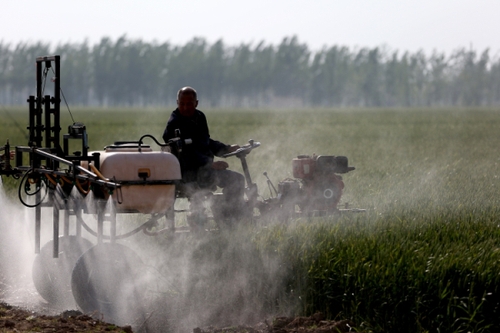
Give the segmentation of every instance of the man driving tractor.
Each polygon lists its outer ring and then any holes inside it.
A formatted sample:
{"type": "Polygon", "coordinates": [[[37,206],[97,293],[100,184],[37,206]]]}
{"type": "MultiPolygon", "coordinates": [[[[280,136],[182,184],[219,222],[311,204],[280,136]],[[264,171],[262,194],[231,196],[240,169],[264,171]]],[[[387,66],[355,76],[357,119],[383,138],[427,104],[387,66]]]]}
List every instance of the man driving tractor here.
{"type": "Polygon", "coordinates": [[[210,138],[208,126],[205,114],[197,109],[198,103],[196,90],[191,87],[182,87],[177,94],[177,109],[172,112],[163,134],[163,141],[167,141],[180,136],[180,140],[192,142],[183,146],[182,151],[178,157],[181,167],[183,184],[195,184],[200,189],[213,189],[215,185],[222,188],[223,202],[221,209],[224,218],[231,219],[238,217],[244,209],[244,200],[245,180],[242,174],[227,169],[228,165],[225,161],[214,161],[214,156],[220,156],[238,150],[240,145],[227,145],[210,138]]]}

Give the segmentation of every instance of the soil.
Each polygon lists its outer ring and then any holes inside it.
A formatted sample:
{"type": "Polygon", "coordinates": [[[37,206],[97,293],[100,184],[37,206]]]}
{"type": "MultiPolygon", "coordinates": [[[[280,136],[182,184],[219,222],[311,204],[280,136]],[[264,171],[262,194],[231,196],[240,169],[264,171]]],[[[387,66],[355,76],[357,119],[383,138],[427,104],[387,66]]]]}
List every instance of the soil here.
{"type": "MultiPolygon", "coordinates": [[[[75,332],[117,332],[132,333],[133,331],[130,326],[121,327],[98,320],[88,315],[83,314],[78,311],[65,311],[58,315],[40,315],[25,309],[9,305],[5,303],[0,303],[0,332],[54,332],[58,333],[75,332]]],[[[277,317],[271,322],[265,321],[253,326],[235,326],[220,328],[215,327],[197,328],[193,329],[192,333],[331,333],[353,332],[354,324],[347,320],[335,321],[324,320],[323,314],[318,313],[309,317],[277,317]]]]}
{"type": "Polygon", "coordinates": [[[317,313],[308,317],[277,317],[272,320],[272,322],[265,321],[254,326],[236,326],[221,328],[208,327],[204,329],[200,328],[195,328],[192,333],[334,333],[355,332],[353,323],[347,320],[335,321],[329,320],[325,320],[323,315],[321,313],[317,313]]]}
{"type": "MultiPolygon", "coordinates": [[[[122,327],[99,320],[94,314],[84,314],[75,310],[69,310],[61,312],[61,309],[53,308],[44,301],[31,283],[20,283],[20,287],[15,283],[7,283],[0,271],[0,333],[7,332],[54,332],[58,333],[75,332],[118,332],[131,333],[135,331],[129,326],[122,327]]],[[[189,333],[326,333],[356,332],[354,323],[347,320],[334,321],[325,319],[321,312],[308,317],[276,317],[272,319],[263,320],[259,323],[251,326],[243,325],[237,325],[226,327],[200,327],[192,328],[189,333]]],[[[18,283],[29,278],[25,276],[19,276],[18,283]]]]}
{"type": "Polygon", "coordinates": [[[4,303],[0,303],[0,332],[55,332],[59,333],[76,332],[119,332],[132,333],[131,327],[120,327],[97,320],[87,315],[82,314],[77,311],[66,311],[57,316],[40,315],[21,308],[12,306],[4,303]]]}

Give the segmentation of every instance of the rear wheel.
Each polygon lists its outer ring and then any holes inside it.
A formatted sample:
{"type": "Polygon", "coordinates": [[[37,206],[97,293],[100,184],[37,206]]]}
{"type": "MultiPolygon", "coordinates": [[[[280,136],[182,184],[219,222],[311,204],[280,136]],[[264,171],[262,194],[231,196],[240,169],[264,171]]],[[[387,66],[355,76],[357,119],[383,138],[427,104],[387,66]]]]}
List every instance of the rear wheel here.
{"type": "Polygon", "coordinates": [[[140,280],[139,275],[143,269],[143,263],[136,253],[124,245],[113,243],[104,243],[91,248],[80,257],[73,270],[71,282],[74,297],[78,305],[84,312],[89,313],[97,311],[103,315],[105,320],[119,325],[132,324],[142,313],[142,299],[145,293],[145,283],[140,280]]]}
{"type": "Polygon", "coordinates": [[[94,245],[88,240],[78,236],[63,236],[58,239],[59,243],[59,247],[58,258],[53,258],[53,250],[54,242],[50,241],[43,246],[33,262],[32,273],[33,282],[39,294],[48,302],[62,308],[74,307],[75,303],[71,289],[71,276],[73,268],[79,257],[94,245]]]}

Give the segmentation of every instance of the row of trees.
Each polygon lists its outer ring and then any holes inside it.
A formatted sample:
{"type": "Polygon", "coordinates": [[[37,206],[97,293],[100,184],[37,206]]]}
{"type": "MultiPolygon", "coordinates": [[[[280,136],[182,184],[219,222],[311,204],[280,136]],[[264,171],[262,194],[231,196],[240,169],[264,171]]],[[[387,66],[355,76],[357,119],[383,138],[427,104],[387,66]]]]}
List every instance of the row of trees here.
{"type": "Polygon", "coordinates": [[[181,46],[168,43],[152,43],[129,39],[125,35],[115,41],[105,37],[95,45],[84,42],[80,44],[60,44],[53,48],[47,43],[19,43],[15,45],[0,43],[0,105],[24,105],[27,95],[34,95],[34,59],[40,55],[61,54],[62,68],[61,86],[68,102],[73,105],[112,106],[155,106],[175,103],[175,93],[181,86],[192,85],[200,92],[200,99],[204,106],[220,107],[313,106],[337,107],[350,106],[459,106],[500,105],[500,58],[490,56],[489,49],[479,53],[470,49],[459,49],[449,56],[435,52],[429,57],[422,52],[401,54],[381,47],[353,49],[339,46],[326,47],[314,53],[295,37],[285,37],[278,46],[263,43],[228,46],[220,40],[212,44],[201,38],[196,38],[181,46]]]}

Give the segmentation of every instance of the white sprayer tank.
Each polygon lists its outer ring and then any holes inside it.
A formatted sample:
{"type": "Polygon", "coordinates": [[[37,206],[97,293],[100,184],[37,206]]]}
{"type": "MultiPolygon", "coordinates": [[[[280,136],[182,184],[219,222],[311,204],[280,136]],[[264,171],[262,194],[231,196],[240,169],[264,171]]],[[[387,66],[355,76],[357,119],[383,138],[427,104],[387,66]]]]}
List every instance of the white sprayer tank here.
{"type": "Polygon", "coordinates": [[[125,144],[105,147],[104,152],[100,152],[100,171],[103,176],[121,184],[121,189],[115,190],[112,194],[117,212],[138,212],[147,214],[156,213],[164,213],[175,202],[175,186],[174,182],[181,179],[181,172],[179,162],[172,153],[160,151],[154,151],[148,146],[143,144],[140,148],[136,145],[125,144]]]}

